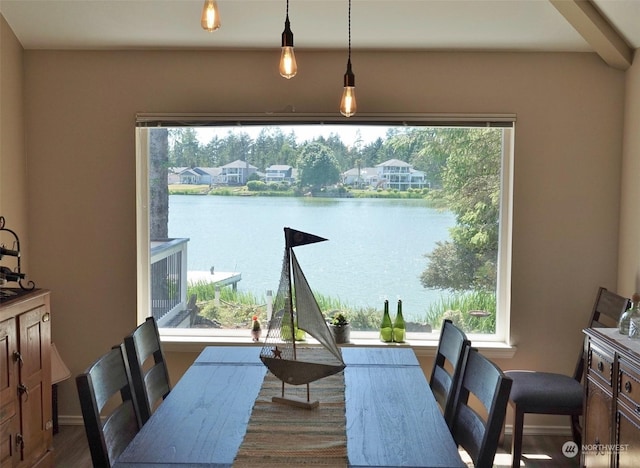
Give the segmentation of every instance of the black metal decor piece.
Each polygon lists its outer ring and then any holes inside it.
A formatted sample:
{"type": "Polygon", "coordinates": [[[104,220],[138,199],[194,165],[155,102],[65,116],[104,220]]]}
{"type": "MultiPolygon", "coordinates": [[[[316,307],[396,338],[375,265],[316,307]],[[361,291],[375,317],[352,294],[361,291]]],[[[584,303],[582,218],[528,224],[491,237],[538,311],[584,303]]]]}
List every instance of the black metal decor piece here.
{"type": "Polygon", "coordinates": [[[4,244],[0,243],[0,261],[4,256],[15,257],[16,265],[14,269],[0,265],[0,285],[1,285],[7,282],[17,282],[22,290],[31,290],[35,288],[35,283],[30,280],[25,284],[22,283],[26,276],[21,270],[20,243],[18,235],[12,230],[5,227],[5,218],[0,215],[0,233],[3,231],[8,232],[13,238],[13,244],[12,249],[6,248],[4,244]]]}

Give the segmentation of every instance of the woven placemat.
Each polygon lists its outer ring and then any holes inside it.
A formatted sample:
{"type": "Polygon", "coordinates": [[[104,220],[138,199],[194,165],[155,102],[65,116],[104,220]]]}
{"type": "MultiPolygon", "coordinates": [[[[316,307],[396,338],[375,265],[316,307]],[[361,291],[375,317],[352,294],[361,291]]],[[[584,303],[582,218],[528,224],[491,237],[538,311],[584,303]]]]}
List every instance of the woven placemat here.
{"type": "MultiPolygon", "coordinates": [[[[305,409],[271,402],[272,397],[282,397],[282,382],[267,371],[249,421],[246,434],[234,462],[234,467],[277,466],[330,466],[334,467],[347,466],[346,428],[344,393],[344,376],[342,372],[319,380],[310,384],[310,400],[319,400],[319,407],[312,409],[305,409]]],[[[287,385],[285,389],[285,397],[293,397],[306,400],[306,385],[296,387],[287,385]]],[[[306,349],[302,352],[314,352],[306,349]]]]}

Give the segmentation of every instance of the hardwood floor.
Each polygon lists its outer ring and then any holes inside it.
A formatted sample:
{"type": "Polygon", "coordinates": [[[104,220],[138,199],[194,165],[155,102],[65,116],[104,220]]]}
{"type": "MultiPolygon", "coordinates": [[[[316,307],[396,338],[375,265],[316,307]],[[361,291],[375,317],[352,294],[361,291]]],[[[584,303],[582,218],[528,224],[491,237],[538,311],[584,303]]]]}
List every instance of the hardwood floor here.
{"type": "MultiPolygon", "coordinates": [[[[567,436],[525,436],[523,443],[523,459],[521,463],[521,467],[532,468],[573,468],[579,466],[579,456],[568,458],[562,454],[562,447],[564,443],[571,439],[567,436]]],[[[60,468],[91,468],[92,464],[83,426],[60,426],[59,433],[54,436],[54,451],[55,467],[60,468]]],[[[494,468],[511,467],[511,454],[502,446],[496,454],[494,468]]],[[[505,437],[505,448],[510,442],[510,436],[505,437]]]]}
{"type": "Polygon", "coordinates": [[[79,425],[60,425],[58,433],[54,435],[53,439],[54,451],[54,466],[62,468],[91,468],[92,464],[84,427],[79,425]]]}

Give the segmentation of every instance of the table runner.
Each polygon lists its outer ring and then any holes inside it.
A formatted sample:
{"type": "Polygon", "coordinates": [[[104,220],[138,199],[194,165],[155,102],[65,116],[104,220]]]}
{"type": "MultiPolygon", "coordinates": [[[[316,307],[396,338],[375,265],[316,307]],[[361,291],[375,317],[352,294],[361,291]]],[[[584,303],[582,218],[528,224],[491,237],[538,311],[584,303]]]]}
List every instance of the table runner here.
{"type": "MultiPolygon", "coordinates": [[[[310,384],[310,399],[320,401],[319,407],[310,410],[271,402],[272,396],[281,396],[282,382],[267,371],[249,421],[246,434],[234,462],[234,467],[261,466],[347,466],[346,427],[343,372],[317,381],[310,384]]],[[[285,390],[285,397],[295,397],[306,400],[306,385],[294,386],[286,385],[285,390]]],[[[298,348],[298,353],[313,353],[313,348],[298,348]]]]}

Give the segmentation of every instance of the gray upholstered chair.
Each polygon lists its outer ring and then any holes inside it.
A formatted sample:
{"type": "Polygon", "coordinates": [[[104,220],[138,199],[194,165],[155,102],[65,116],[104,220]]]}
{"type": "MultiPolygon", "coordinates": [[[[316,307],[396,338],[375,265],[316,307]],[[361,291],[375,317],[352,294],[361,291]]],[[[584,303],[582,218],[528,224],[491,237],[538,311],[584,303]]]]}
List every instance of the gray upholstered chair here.
{"type": "Polygon", "coordinates": [[[460,385],[457,390],[454,400],[452,434],[457,444],[463,448],[471,458],[476,468],[491,467],[496,453],[506,412],[512,381],[491,361],[479,353],[477,349],[470,347],[465,347],[460,385]],[[483,408],[478,407],[479,402],[483,408]],[[471,401],[470,395],[474,397],[471,401]]]}
{"type": "Polygon", "coordinates": [[[451,320],[445,319],[442,324],[439,342],[429,383],[433,394],[441,408],[445,419],[450,429],[452,425],[452,417],[454,398],[459,384],[463,361],[463,357],[466,347],[470,346],[470,342],[467,338],[464,332],[454,325],[451,320]]]}
{"type": "MultiPolygon", "coordinates": [[[[571,376],[555,373],[517,370],[504,372],[514,381],[509,402],[514,412],[512,443],[512,467],[519,467],[522,454],[522,442],[524,419],[524,414],[542,414],[567,415],[571,417],[572,438],[581,447],[581,428],[579,418],[583,411],[583,400],[584,390],[581,382],[584,368],[582,347],[574,372],[571,376]]],[[[630,305],[630,300],[601,287],[598,291],[591,316],[586,327],[615,327],[621,315],[630,305]]]]}

